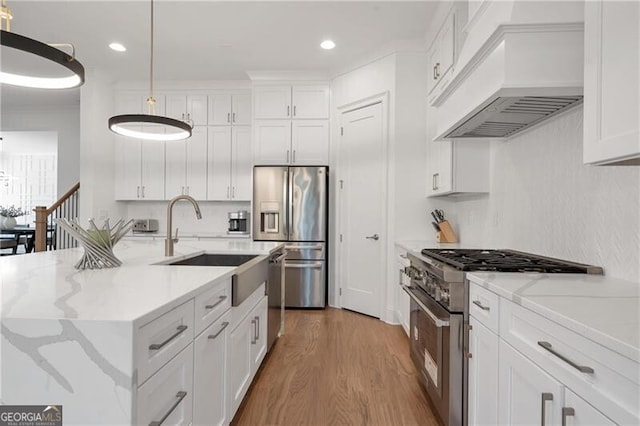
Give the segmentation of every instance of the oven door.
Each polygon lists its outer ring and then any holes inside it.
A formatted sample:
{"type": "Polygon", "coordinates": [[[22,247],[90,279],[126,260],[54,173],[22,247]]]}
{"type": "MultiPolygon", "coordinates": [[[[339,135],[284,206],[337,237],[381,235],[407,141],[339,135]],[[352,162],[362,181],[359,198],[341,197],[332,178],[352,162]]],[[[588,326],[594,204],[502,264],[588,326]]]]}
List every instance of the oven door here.
{"type": "Polygon", "coordinates": [[[450,376],[449,372],[450,366],[450,324],[451,314],[422,291],[414,287],[403,286],[403,289],[410,295],[410,354],[413,362],[419,372],[420,378],[432,402],[444,424],[449,425],[450,399],[450,376]]]}

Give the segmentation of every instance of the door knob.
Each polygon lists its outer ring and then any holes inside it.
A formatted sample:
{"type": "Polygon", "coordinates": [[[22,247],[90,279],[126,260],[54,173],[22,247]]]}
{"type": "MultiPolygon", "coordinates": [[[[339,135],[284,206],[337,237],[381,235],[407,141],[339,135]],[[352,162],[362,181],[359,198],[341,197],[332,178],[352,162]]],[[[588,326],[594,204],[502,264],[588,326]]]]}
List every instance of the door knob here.
{"type": "Polygon", "coordinates": [[[364,237],[367,239],[379,240],[379,235],[377,234],[375,234],[370,236],[364,237]]]}

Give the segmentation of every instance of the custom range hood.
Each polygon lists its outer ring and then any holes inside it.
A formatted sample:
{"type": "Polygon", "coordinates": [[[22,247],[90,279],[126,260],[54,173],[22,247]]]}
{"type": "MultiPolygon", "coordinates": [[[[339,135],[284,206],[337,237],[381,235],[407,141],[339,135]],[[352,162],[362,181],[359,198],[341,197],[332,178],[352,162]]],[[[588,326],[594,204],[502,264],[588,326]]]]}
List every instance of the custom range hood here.
{"type": "Polygon", "coordinates": [[[473,138],[507,138],[532,127],[543,121],[566,111],[582,103],[583,95],[583,24],[500,25],[482,46],[452,77],[451,84],[435,99],[434,106],[438,107],[438,130],[436,139],[473,138]]]}

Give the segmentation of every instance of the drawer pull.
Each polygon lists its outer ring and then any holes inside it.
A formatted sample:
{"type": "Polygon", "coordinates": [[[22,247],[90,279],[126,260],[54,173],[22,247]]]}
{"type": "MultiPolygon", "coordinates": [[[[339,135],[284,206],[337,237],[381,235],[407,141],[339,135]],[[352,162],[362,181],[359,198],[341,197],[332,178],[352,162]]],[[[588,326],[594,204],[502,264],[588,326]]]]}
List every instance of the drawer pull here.
{"type": "Polygon", "coordinates": [[[577,364],[559,353],[553,349],[552,345],[548,342],[544,341],[538,341],[537,344],[554,355],[567,363],[576,369],[583,373],[587,373],[592,374],[594,373],[594,369],[590,367],[586,366],[582,366],[577,364]]]}
{"type": "Polygon", "coordinates": [[[545,426],[546,418],[546,402],[551,401],[553,401],[553,394],[551,393],[543,392],[541,395],[541,426],[545,426]]]}
{"type": "Polygon", "coordinates": [[[151,426],[160,426],[169,416],[177,407],[187,395],[187,392],[183,391],[179,391],[176,395],[177,400],[165,415],[158,421],[153,421],[148,425],[151,426]]]}
{"type": "Polygon", "coordinates": [[[490,307],[482,305],[482,303],[480,301],[476,300],[472,302],[481,309],[485,311],[490,311],[490,307]]]}
{"type": "Polygon", "coordinates": [[[171,341],[177,337],[187,329],[189,327],[186,325],[182,325],[177,327],[177,331],[171,336],[168,339],[161,343],[157,344],[151,344],[149,347],[150,350],[158,350],[165,346],[166,345],[171,341]]]}
{"type": "Polygon", "coordinates": [[[562,410],[562,426],[567,426],[567,417],[574,416],[575,416],[575,412],[574,408],[568,407],[563,407],[562,410]]]}
{"type": "Polygon", "coordinates": [[[224,322],[223,321],[222,326],[218,332],[212,335],[210,335],[209,334],[208,339],[214,339],[216,338],[226,329],[229,324],[229,322],[224,322]]]}
{"type": "Polygon", "coordinates": [[[221,296],[219,296],[219,300],[215,303],[211,305],[205,305],[205,309],[209,310],[214,308],[223,302],[228,297],[225,295],[221,296]]]}

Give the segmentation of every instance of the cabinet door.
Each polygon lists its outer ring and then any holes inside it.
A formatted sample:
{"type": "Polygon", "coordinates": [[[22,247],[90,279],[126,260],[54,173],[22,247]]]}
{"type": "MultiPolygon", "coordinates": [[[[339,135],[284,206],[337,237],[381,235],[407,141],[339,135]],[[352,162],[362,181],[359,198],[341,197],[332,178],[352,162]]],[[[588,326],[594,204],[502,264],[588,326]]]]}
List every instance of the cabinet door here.
{"type": "Polygon", "coordinates": [[[181,195],[186,194],[186,148],[187,140],[180,140],[178,141],[169,141],[165,142],[165,153],[166,157],[165,166],[165,199],[170,199],[177,195],[181,195]]]}
{"type": "Polygon", "coordinates": [[[471,355],[469,359],[468,377],[469,381],[468,390],[468,425],[498,425],[498,403],[499,399],[498,388],[498,369],[499,337],[472,316],[469,321],[471,327],[469,333],[469,351],[471,355]]]}
{"type": "Polygon", "coordinates": [[[499,418],[498,424],[511,425],[560,425],[561,409],[563,402],[563,386],[532,362],[517,351],[504,341],[500,341],[499,358],[499,387],[500,391],[499,418]]]}
{"type": "Polygon", "coordinates": [[[262,86],[260,87],[254,87],[254,113],[256,119],[277,119],[290,118],[292,113],[291,110],[291,86],[262,86]]]}
{"type": "Polygon", "coordinates": [[[237,94],[232,96],[232,117],[231,117],[233,125],[251,125],[251,94],[237,94]]]}
{"type": "Polygon", "coordinates": [[[140,194],[141,164],[142,160],[141,155],[141,141],[136,139],[116,135],[114,144],[115,150],[115,200],[136,200],[140,198],[140,194]]]}
{"type": "Polygon", "coordinates": [[[192,424],[193,404],[193,344],[190,345],[172,359],[138,388],[136,398],[136,424],[147,425],[161,421],[165,424],[186,426],[192,424]]]}
{"type": "Polygon", "coordinates": [[[254,334],[254,328],[251,315],[249,315],[233,330],[229,333],[228,368],[228,383],[227,390],[229,418],[232,418],[241,402],[251,382],[253,375],[252,364],[252,343],[254,334]]]}
{"type": "Polygon", "coordinates": [[[604,1],[585,2],[585,63],[584,96],[584,163],[606,164],[635,158],[634,164],[640,164],[640,90],[640,2],[604,1]]]}
{"type": "Polygon", "coordinates": [[[235,200],[242,200],[251,201],[251,189],[252,159],[251,142],[251,128],[239,126],[232,128],[232,139],[231,144],[232,152],[231,157],[232,161],[231,168],[231,197],[235,200]]]}
{"type": "Polygon", "coordinates": [[[187,114],[186,121],[190,122],[194,126],[198,126],[207,125],[208,116],[207,111],[207,95],[189,95],[186,100],[187,104],[187,108],[186,110],[187,114]]]}
{"type": "Polygon", "coordinates": [[[329,119],[329,88],[325,85],[312,85],[308,86],[293,86],[293,105],[292,118],[305,119],[329,119]]]}
{"type": "Polygon", "coordinates": [[[124,114],[136,114],[147,113],[146,108],[143,108],[144,102],[144,98],[141,94],[131,93],[121,93],[117,95],[115,105],[115,115],[124,114]]]}
{"type": "Polygon", "coordinates": [[[438,44],[438,48],[439,52],[438,56],[438,60],[436,68],[436,74],[438,81],[442,81],[445,75],[448,73],[454,62],[455,46],[455,15],[451,14],[447,19],[441,31],[438,44]]]}
{"type": "Polygon", "coordinates": [[[166,116],[172,118],[183,121],[187,119],[186,115],[187,111],[187,97],[183,95],[165,95],[166,102],[166,116]]]}
{"type": "Polygon", "coordinates": [[[165,143],[160,141],[142,141],[142,158],[141,181],[141,198],[148,200],[164,200],[165,190],[165,143]]]}
{"type": "Polygon", "coordinates": [[[291,163],[302,165],[327,165],[329,158],[329,127],[328,120],[297,120],[292,122],[292,150],[291,163]]]}
{"type": "Polygon", "coordinates": [[[191,196],[197,200],[203,200],[207,199],[207,160],[207,126],[198,126],[193,129],[191,138],[186,140],[186,194],[191,196]]]}
{"type": "Polygon", "coordinates": [[[595,425],[604,426],[615,425],[615,423],[605,416],[595,408],[567,388],[565,388],[564,403],[562,411],[563,420],[562,425],[568,424],[576,426],[591,426],[595,425]]]}
{"type": "Polygon", "coordinates": [[[262,120],[255,122],[254,136],[254,164],[289,164],[291,157],[291,120],[262,120]]]}
{"type": "Polygon", "coordinates": [[[228,341],[229,337],[227,328],[229,324],[230,310],[204,331],[194,342],[194,392],[193,425],[226,425],[230,420],[227,412],[226,389],[227,355],[228,341]]]}
{"type": "Polygon", "coordinates": [[[228,94],[216,94],[214,95],[209,95],[208,105],[208,125],[231,125],[231,113],[232,97],[228,94]]]}
{"type": "Polygon", "coordinates": [[[267,352],[267,315],[268,305],[266,295],[259,304],[253,309],[249,315],[253,327],[251,355],[253,372],[256,372],[260,366],[267,352]]]}
{"type": "Polygon", "coordinates": [[[231,127],[227,126],[211,126],[208,130],[208,162],[207,185],[207,200],[228,200],[231,196],[231,186],[230,182],[231,176],[231,127]]]}

